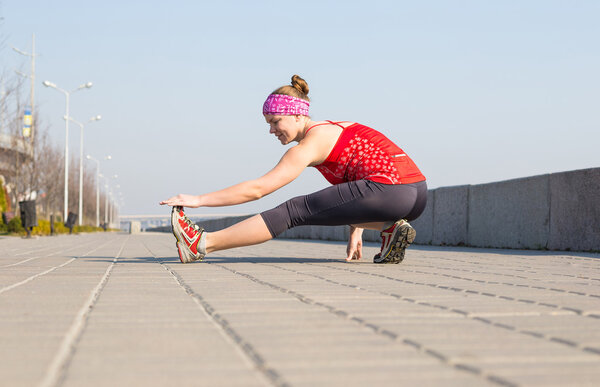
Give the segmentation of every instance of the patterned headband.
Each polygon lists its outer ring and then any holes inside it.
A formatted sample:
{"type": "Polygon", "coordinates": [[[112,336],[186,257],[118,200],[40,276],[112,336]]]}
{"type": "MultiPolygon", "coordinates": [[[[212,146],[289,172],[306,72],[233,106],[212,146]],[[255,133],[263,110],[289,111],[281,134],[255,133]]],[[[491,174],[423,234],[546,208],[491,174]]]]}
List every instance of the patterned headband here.
{"type": "Polygon", "coordinates": [[[310,103],[305,100],[291,96],[279,94],[270,94],[267,98],[263,106],[263,114],[278,115],[301,115],[308,116],[310,103]]]}

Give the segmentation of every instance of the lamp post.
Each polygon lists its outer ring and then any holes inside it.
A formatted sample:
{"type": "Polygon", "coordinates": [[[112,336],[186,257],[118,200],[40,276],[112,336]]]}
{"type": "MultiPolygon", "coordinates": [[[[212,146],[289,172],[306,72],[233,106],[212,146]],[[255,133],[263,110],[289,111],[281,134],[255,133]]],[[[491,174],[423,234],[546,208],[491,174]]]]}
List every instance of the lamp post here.
{"type": "Polygon", "coordinates": [[[120,185],[118,184],[114,186],[116,190],[115,195],[111,195],[111,200],[112,198],[111,205],[111,217],[110,224],[114,224],[117,217],[116,215],[118,210],[117,196],[116,193],[121,194],[120,189],[120,185]]]}
{"type": "MultiPolygon", "coordinates": [[[[65,164],[64,171],[65,169],[64,188],[64,216],[63,221],[66,221],[68,214],[68,139],[69,121],[68,118],[65,122],[65,164]]],[[[70,94],[85,88],[92,88],[92,81],[81,85],[77,88],[71,91],[68,91],[58,87],[57,85],[49,81],[44,81],[43,84],[44,86],[53,88],[65,94],[66,100],[66,112],[65,116],[69,118],[69,102],[70,94]]]]}
{"type": "MultiPolygon", "coordinates": [[[[108,183],[109,181],[108,177],[104,176],[100,173],[99,176],[105,179],[105,211],[104,222],[106,226],[108,223],[108,219],[109,193],[109,187],[108,183]]],[[[118,175],[114,174],[116,175],[110,176],[114,179],[118,178],[118,175]]]]}
{"type": "MultiPolygon", "coordinates": [[[[34,89],[35,77],[35,58],[37,55],[35,52],[35,33],[32,36],[32,52],[28,53],[13,47],[13,50],[21,55],[31,57],[31,75],[27,75],[17,71],[18,74],[26,77],[30,79],[31,83],[30,98],[30,103],[32,120],[31,125],[31,134],[30,132],[31,139],[31,143],[33,144],[35,131],[35,123],[33,122],[34,112],[34,95],[35,87],[34,89]]],[[[33,145],[31,150],[33,151],[33,145]]]]}
{"type": "MultiPolygon", "coordinates": [[[[83,187],[83,134],[84,124],[70,117],[65,116],[64,119],[66,120],[70,120],[79,126],[80,126],[80,147],[79,170],[79,190],[78,213],[78,223],[80,227],[82,225],[83,203],[83,197],[82,193],[83,187]]],[[[91,118],[89,122],[97,121],[101,119],[100,114],[91,118]]]]}
{"type": "MultiPolygon", "coordinates": [[[[99,178],[102,177],[100,173],[99,166],[100,162],[96,159],[89,155],[87,155],[86,158],[95,162],[96,162],[97,167],[97,171],[96,176],[97,176],[96,187],[96,227],[99,227],[99,191],[100,183],[99,178]]],[[[109,155],[105,157],[105,160],[111,160],[112,157],[109,155]]]]}

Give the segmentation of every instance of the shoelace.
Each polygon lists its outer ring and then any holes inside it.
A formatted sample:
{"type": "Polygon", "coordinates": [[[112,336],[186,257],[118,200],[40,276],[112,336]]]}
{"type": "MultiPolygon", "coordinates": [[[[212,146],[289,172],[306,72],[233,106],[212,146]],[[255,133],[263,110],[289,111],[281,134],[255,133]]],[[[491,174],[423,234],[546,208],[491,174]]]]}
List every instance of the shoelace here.
{"type": "Polygon", "coordinates": [[[183,217],[184,222],[188,225],[185,230],[186,230],[191,227],[194,231],[199,231],[199,226],[195,224],[185,215],[183,217]]]}

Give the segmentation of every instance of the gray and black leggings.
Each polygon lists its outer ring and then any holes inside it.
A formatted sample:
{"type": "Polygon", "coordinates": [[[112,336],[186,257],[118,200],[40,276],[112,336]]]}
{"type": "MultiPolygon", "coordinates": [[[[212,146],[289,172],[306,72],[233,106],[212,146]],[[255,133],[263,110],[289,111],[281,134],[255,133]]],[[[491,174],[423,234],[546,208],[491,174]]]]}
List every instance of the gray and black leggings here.
{"type": "Polygon", "coordinates": [[[374,222],[394,222],[400,219],[414,220],[424,211],[427,200],[427,186],[425,181],[409,184],[390,185],[366,180],[358,180],[332,186],[308,195],[300,196],[291,199],[276,207],[261,214],[271,234],[275,237],[288,229],[302,225],[347,225],[374,222]]]}

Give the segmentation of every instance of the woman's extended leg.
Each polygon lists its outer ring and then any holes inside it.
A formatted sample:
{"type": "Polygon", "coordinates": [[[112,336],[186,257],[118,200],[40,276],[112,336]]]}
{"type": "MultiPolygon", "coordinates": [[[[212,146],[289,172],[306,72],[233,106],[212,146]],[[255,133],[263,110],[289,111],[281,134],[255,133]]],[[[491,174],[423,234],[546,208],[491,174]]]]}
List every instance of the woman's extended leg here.
{"type": "Polygon", "coordinates": [[[264,221],[260,215],[256,215],[219,231],[206,233],[206,253],[232,248],[257,244],[265,242],[273,238],[264,221]]]}

